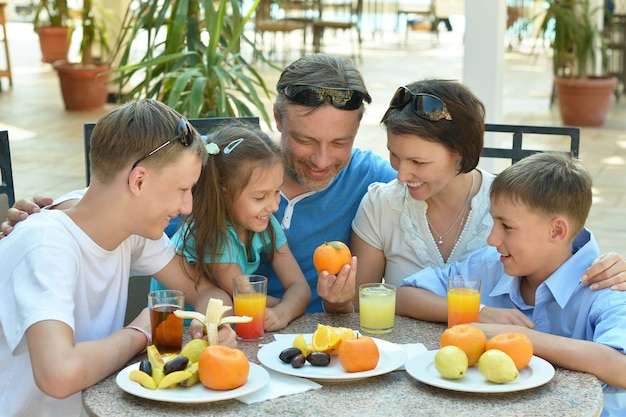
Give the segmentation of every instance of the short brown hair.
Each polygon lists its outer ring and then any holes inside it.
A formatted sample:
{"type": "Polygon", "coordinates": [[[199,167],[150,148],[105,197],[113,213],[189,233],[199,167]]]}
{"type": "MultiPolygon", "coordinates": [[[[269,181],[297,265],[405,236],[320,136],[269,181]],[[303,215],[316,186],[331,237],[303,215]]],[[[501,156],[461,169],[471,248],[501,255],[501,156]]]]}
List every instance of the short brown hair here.
{"type": "Polygon", "coordinates": [[[466,173],[472,171],[478,164],[484,145],[485,108],[483,103],[473,94],[469,88],[460,83],[449,80],[428,79],[412,83],[406,86],[412,93],[426,93],[436,96],[444,102],[453,120],[430,121],[421,117],[414,112],[410,104],[397,108],[389,108],[380,123],[390,132],[397,135],[415,135],[425,140],[439,143],[448,149],[461,155],[461,162],[460,173],[466,173]]]}
{"type": "Polygon", "coordinates": [[[584,226],[592,204],[592,179],[590,173],[579,160],[564,152],[542,152],[527,157],[507,168],[497,175],[492,184],[490,191],[491,199],[502,198],[508,198],[515,202],[521,203],[533,211],[547,215],[562,214],[569,218],[572,232],[570,238],[574,238],[584,226]]]}
{"type": "MultiPolygon", "coordinates": [[[[178,112],[164,104],[152,99],[143,99],[125,104],[113,110],[101,118],[96,124],[92,133],[90,149],[90,163],[92,175],[104,183],[110,183],[121,171],[140,158],[178,135],[177,126],[182,116],[178,112]]],[[[199,134],[191,127],[194,137],[190,146],[183,146],[181,142],[177,140],[145,160],[147,164],[152,164],[158,169],[174,161],[183,150],[189,150],[197,153],[205,164],[206,160],[206,150],[199,134]]]]}
{"type": "MultiPolygon", "coordinates": [[[[306,84],[329,88],[342,88],[354,90],[363,93],[365,103],[371,103],[372,99],[367,89],[362,75],[350,59],[340,56],[322,53],[315,53],[298,59],[285,68],[281,75],[277,84],[277,87],[300,84],[306,84]]],[[[286,106],[290,103],[283,93],[279,93],[276,99],[275,106],[281,120],[286,113],[286,106]]],[[[364,106],[360,108],[361,116],[364,111],[364,106]]]]}

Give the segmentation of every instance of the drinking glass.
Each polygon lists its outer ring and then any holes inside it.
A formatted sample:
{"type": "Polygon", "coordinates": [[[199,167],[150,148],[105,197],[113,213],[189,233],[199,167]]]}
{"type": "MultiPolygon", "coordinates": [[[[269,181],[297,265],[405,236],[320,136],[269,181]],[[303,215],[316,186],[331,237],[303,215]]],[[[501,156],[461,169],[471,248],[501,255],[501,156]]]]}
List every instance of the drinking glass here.
{"type": "Polygon", "coordinates": [[[176,354],[180,353],[182,347],[183,325],[183,319],[178,317],[173,313],[175,310],[184,309],[184,292],[175,290],[159,290],[148,293],[148,305],[150,312],[151,327],[153,343],[161,354],[176,354]]]}
{"type": "Polygon", "coordinates": [[[360,285],[359,290],[360,328],[362,332],[373,334],[384,334],[393,331],[395,317],[396,289],[394,285],[383,283],[369,283],[360,285]]]}
{"type": "Polygon", "coordinates": [[[477,277],[468,275],[456,275],[448,277],[448,327],[464,323],[478,322],[479,320],[481,285],[481,279],[477,277]]]}
{"type": "Polygon", "coordinates": [[[259,275],[243,275],[233,279],[233,292],[234,314],[238,316],[247,316],[252,317],[252,321],[248,323],[239,323],[235,324],[235,330],[238,337],[245,341],[251,341],[258,340],[264,336],[264,328],[267,293],[267,277],[259,275]]]}

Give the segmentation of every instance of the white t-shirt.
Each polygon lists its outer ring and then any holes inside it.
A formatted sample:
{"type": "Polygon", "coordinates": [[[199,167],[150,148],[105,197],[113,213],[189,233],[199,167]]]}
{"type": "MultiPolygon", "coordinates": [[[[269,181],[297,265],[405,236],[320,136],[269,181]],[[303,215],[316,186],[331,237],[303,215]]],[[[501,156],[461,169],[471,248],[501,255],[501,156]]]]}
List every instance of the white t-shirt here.
{"type": "Polygon", "coordinates": [[[74,343],[104,338],[123,327],[128,293],[128,280],[131,275],[152,275],[165,267],[175,255],[175,248],[167,237],[155,241],[133,235],[112,251],[105,250],[93,242],[63,211],[44,210],[40,213],[32,215],[28,221],[19,223],[12,234],[0,242],[0,411],[11,416],[79,416],[82,409],[81,392],[61,401],[43,394],[35,385],[25,335],[26,330],[33,324],[43,320],[59,320],[74,329],[74,343]]]}
{"type": "MultiPolygon", "coordinates": [[[[352,224],[353,232],[371,246],[383,251],[386,261],[384,281],[400,288],[403,279],[426,267],[437,267],[442,268],[446,265],[427,224],[426,213],[428,207],[427,202],[413,199],[409,193],[405,183],[394,180],[388,183],[373,183],[362,200],[352,224]]],[[[448,263],[463,259],[470,253],[487,245],[486,241],[493,224],[490,214],[489,189],[494,177],[494,175],[482,170],[482,181],[479,191],[472,199],[470,212],[461,234],[447,261],[448,263]]]]}

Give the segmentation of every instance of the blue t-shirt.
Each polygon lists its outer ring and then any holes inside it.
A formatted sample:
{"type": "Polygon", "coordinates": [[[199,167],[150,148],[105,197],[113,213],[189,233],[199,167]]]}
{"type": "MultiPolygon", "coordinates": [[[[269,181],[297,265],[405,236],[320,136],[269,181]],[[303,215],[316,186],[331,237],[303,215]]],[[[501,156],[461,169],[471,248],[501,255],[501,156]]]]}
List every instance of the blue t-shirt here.
{"type": "MultiPolygon", "coordinates": [[[[369,185],[374,182],[389,182],[398,175],[386,160],[371,152],[353,149],[351,160],[328,187],[322,191],[306,193],[289,201],[282,195],[277,216],[286,232],[288,242],[291,250],[310,286],[312,293],[312,299],[306,310],[308,312],[322,312],[321,300],[316,291],[317,281],[317,272],[314,267],[312,259],[315,248],[324,242],[336,240],[349,244],[351,232],[351,224],[362,198],[367,191],[369,185]]],[[[276,278],[272,267],[263,261],[257,273],[268,277],[268,294],[281,299],[285,290],[276,278]]]]}
{"type": "MultiPolygon", "coordinates": [[[[520,294],[520,278],[507,275],[500,260],[500,255],[495,248],[490,246],[473,252],[465,260],[454,263],[443,269],[427,268],[403,280],[403,286],[412,286],[426,289],[441,296],[446,296],[447,277],[451,275],[468,274],[482,277],[481,303],[489,306],[503,308],[517,308],[533,321],[535,330],[561,336],[604,344],[626,355],[626,292],[608,289],[593,291],[581,284],[579,279],[599,253],[597,242],[589,230],[583,229],[573,243],[574,254],[537,288],[535,295],[535,306],[527,305],[520,294]]],[[[623,411],[626,407],[626,390],[603,384],[604,397],[604,408],[601,416],[623,416],[623,411]]]]}

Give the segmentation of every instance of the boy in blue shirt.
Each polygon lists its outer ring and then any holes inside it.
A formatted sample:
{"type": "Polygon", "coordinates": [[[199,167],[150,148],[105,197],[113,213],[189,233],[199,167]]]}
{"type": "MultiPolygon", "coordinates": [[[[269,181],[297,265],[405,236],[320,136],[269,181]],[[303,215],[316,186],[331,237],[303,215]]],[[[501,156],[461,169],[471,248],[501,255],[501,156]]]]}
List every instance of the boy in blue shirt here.
{"type": "Polygon", "coordinates": [[[529,336],[533,343],[535,354],[561,367],[593,374],[602,381],[604,396],[603,416],[616,416],[626,410],[626,373],[615,370],[626,369],[626,293],[612,290],[589,291],[578,279],[600,251],[592,234],[584,225],[592,203],[591,176],[579,161],[562,153],[547,152],[530,156],[503,171],[495,178],[491,188],[491,209],[494,225],[488,239],[489,247],[474,252],[466,260],[454,263],[443,269],[428,268],[405,279],[397,295],[397,313],[420,319],[444,322],[447,317],[446,286],[448,276],[462,274],[472,274],[482,278],[481,302],[488,307],[481,310],[479,327],[489,336],[518,330],[529,336]]]}

